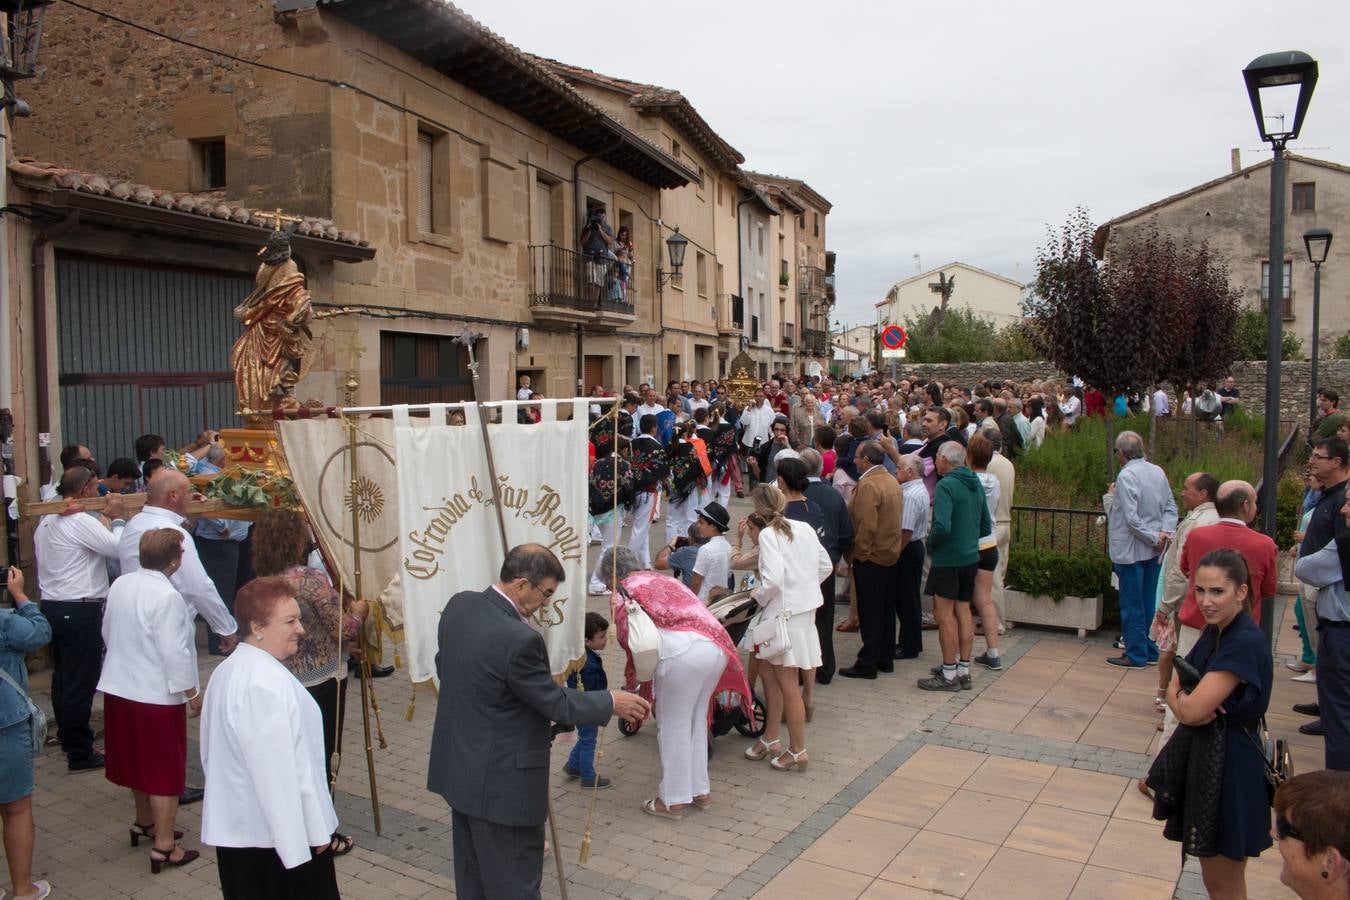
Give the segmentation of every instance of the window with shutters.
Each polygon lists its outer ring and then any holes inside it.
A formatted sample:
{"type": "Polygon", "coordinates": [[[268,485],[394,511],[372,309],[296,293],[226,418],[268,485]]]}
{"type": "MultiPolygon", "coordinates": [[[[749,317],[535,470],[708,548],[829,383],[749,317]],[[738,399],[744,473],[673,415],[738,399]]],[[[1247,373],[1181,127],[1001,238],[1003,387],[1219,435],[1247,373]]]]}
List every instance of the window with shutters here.
{"type": "MultiPolygon", "coordinates": [[[[1294,318],[1294,310],[1291,286],[1291,271],[1292,265],[1291,261],[1285,260],[1283,266],[1283,303],[1282,318],[1289,320],[1294,318]]],[[[1261,261],[1261,308],[1263,312],[1268,308],[1270,291],[1270,265],[1268,261],[1261,261]]]]}
{"type": "Polygon", "coordinates": [[[453,402],[473,399],[467,351],[452,338],[433,335],[383,331],[380,335],[380,391],[382,404],[453,402]]]}
{"type": "Polygon", "coordinates": [[[1315,182],[1305,182],[1292,184],[1292,212],[1311,212],[1316,210],[1315,195],[1315,182]]]}
{"type": "Polygon", "coordinates": [[[458,250],[459,246],[451,194],[450,164],[453,136],[421,123],[416,123],[416,128],[410,126],[408,135],[409,173],[407,184],[407,207],[409,240],[440,244],[458,250]]]}

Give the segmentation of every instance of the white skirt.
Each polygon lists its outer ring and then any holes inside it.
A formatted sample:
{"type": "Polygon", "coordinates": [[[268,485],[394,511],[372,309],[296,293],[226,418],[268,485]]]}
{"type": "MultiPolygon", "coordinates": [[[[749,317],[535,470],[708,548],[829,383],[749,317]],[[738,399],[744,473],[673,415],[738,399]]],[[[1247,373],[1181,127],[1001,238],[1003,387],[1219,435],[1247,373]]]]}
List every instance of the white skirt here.
{"type": "Polygon", "coordinates": [[[815,625],[815,611],[794,614],[788,618],[787,627],[789,638],[789,648],[787,652],[771,662],[782,667],[794,667],[804,669],[814,669],[820,666],[822,659],[819,638],[815,625]]]}

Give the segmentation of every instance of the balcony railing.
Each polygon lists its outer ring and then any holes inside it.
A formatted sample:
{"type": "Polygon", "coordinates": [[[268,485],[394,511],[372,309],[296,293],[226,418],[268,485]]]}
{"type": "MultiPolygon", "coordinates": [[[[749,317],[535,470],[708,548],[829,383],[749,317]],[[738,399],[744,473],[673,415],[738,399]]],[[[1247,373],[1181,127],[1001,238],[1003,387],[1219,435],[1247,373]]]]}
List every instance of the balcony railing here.
{"type": "Polygon", "coordinates": [[[565,307],[580,310],[603,310],[633,315],[632,275],[631,268],[603,258],[593,257],[551,244],[530,246],[531,278],[529,299],[531,307],[565,307]]]}
{"type": "Polygon", "coordinates": [[[795,346],[795,323],[783,322],[781,325],[781,347],[791,347],[795,346]]]}
{"type": "Polygon", "coordinates": [[[717,326],[720,333],[724,335],[738,335],[742,332],[744,320],[743,316],[744,308],[743,300],[739,295],[723,294],[718,296],[717,311],[717,326]]]}
{"type": "Polygon", "coordinates": [[[810,300],[825,298],[827,291],[827,274],[824,269],[812,266],[799,266],[797,276],[797,288],[799,297],[810,300]]]}
{"type": "Polygon", "coordinates": [[[817,356],[827,356],[828,340],[827,332],[819,329],[803,328],[801,349],[810,355],[817,356]]]}

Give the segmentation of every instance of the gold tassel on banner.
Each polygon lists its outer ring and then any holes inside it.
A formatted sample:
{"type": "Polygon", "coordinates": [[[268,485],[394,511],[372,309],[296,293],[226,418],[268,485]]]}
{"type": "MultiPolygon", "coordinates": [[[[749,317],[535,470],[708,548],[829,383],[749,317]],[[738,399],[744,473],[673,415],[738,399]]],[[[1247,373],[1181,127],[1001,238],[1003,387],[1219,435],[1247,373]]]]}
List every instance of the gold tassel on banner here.
{"type": "Polygon", "coordinates": [[[607,728],[601,727],[597,747],[595,752],[594,767],[596,774],[592,788],[592,797],[587,816],[584,834],[580,847],[579,864],[587,864],[592,841],[592,824],[599,788],[599,763],[603,759],[605,735],[607,728]]]}

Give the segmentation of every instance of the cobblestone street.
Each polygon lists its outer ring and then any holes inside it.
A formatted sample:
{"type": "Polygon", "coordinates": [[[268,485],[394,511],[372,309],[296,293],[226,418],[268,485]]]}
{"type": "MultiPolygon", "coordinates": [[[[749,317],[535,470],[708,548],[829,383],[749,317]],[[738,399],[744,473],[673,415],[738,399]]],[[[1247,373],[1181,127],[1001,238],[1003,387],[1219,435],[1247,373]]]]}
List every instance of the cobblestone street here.
{"type": "MultiPolygon", "coordinates": [[[[1167,843],[1132,780],[1145,771],[1156,732],[1152,703],[1157,670],[1127,672],[1107,667],[1109,634],[1084,641],[1047,630],[1016,628],[1004,636],[1004,671],[975,670],[973,692],[924,693],[914,683],[939,657],[935,632],[926,633],[924,655],[871,682],[837,678],[820,689],[807,741],[812,761],[807,773],[779,773],[741,758],[747,741],[734,732],[716,740],[711,766],[714,806],[675,822],[652,818],[639,809],[660,780],[653,722],[630,738],[606,728],[601,769],[614,783],[598,795],[588,865],[577,864],[590,794],[558,775],[552,793],[570,897],[841,897],[1156,898],[1204,896],[1194,864],[1180,871],[1178,845],[1167,843]]],[[[375,682],[387,748],[375,750],[382,828],[377,836],[372,820],[358,694],[350,693],[337,805],[343,831],[353,833],[357,847],[337,864],[343,895],[355,898],[444,897],[454,893],[448,809],[424,788],[434,695],[428,687],[413,693],[402,672],[375,682]]],[[[218,898],[213,850],[200,845],[198,806],[180,812],[185,846],[203,851],[201,862],[151,877],[144,850],[127,846],[131,799],[96,773],[68,774],[60,754],[49,748],[39,761],[34,800],[38,837],[34,876],[52,880],[58,898],[218,898]]],[[[1321,742],[1295,734],[1300,718],[1284,714],[1291,703],[1312,699],[1312,686],[1290,684],[1279,661],[1270,727],[1295,738],[1295,771],[1321,767],[1321,742]]],[[[1272,849],[1247,867],[1251,897],[1293,896],[1278,883],[1279,854],[1272,849]]],[[[612,640],[604,656],[612,685],[622,679],[622,652],[612,640]]],[[[840,660],[847,664],[857,646],[856,635],[836,634],[840,660]]],[[[201,784],[193,720],[190,724],[190,783],[201,784]]],[[[1298,642],[1280,606],[1282,654],[1298,642]]],[[[547,861],[543,881],[546,896],[559,894],[553,861],[547,861]]],[[[35,695],[47,705],[48,675],[33,677],[35,695]]],[[[554,749],[555,773],[571,747],[565,735],[554,749]]],[[[203,653],[203,684],[216,661],[203,653]]],[[[606,598],[590,598],[590,609],[605,612],[606,598]]]]}

